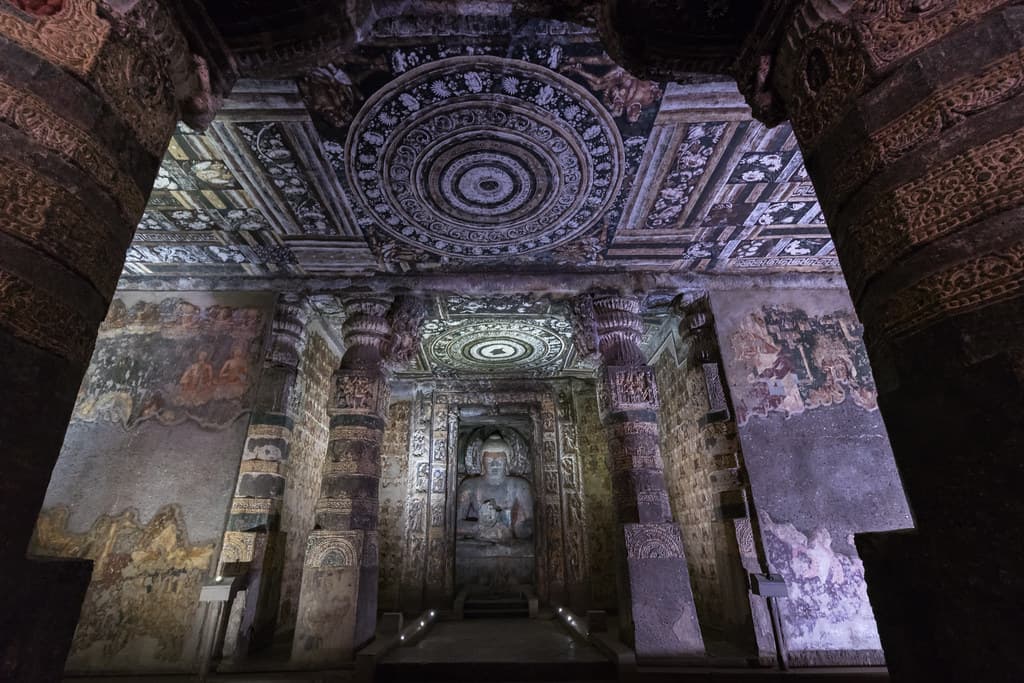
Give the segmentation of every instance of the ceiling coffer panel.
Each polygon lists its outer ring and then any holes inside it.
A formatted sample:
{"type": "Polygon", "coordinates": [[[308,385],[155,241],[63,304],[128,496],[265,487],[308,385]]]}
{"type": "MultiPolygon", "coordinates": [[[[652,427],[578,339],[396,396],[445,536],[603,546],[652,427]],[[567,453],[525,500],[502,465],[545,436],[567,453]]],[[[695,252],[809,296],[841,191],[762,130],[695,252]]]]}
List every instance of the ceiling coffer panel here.
{"type": "Polygon", "coordinates": [[[622,179],[623,149],[619,132],[605,107],[581,86],[551,70],[522,61],[491,57],[459,57],[438,61],[410,71],[383,88],[363,107],[349,133],[347,144],[348,175],[360,202],[378,229],[411,246],[457,259],[485,259],[547,250],[588,233],[614,201],[622,179]]]}

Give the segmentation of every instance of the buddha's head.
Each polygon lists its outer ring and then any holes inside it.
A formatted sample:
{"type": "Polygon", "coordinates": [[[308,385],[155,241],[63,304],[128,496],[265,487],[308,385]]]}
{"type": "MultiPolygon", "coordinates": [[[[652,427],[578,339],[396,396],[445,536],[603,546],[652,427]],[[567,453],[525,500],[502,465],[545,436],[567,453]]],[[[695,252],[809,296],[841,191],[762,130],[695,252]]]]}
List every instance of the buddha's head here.
{"type": "Polygon", "coordinates": [[[501,485],[505,480],[508,473],[508,463],[511,450],[507,442],[500,435],[496,434],[486,439],[482,445],[481,470],[488,484],[501,485]]]}

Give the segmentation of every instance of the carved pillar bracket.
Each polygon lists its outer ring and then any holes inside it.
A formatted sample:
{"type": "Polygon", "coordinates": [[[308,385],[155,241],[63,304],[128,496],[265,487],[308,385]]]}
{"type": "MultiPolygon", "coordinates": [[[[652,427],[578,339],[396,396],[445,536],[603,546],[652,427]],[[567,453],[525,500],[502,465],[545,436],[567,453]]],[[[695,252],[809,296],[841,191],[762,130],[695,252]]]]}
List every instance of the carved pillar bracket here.
{"type": "Polygon", "coordinates": [[[386,357],[389,367],[395,369],[407,365],[414,360],[419,349],[421,340],[421,329],[428,312],[425,302],[417,297],[406,295],[397,298],[388,316],[391,327],[391,338],[388,345],[386,357]]]}
{"type": "Polygon", "coordinates": [[[708,422],[722,422],[730,419],[730,411],[725,392],[724,373],[721,364],[721,354],[715,332],[714,321],[707,293],[687,304],[676,307],[683,318],[679,326],[680,338],[689,339],[691,344],[692,362],[700,366],[703,372],[709,407],[707,417],[708,422]]]}
{"type": "Polygon", "coordinates": [[[673,519],[664,478],[658,423],[659,401],[654,369],[646,364],[640,345],[644,328],[641,297],[594,294],[577,298],[573,306],[578,341],[597,352],[600,359],[598,402],[608,441],[613,497],[619,523],[620,613],[626,621],[622,632],[631,640],[639,658],[648,661],[702,655],[704,650],[679,530],[673,519]]]}

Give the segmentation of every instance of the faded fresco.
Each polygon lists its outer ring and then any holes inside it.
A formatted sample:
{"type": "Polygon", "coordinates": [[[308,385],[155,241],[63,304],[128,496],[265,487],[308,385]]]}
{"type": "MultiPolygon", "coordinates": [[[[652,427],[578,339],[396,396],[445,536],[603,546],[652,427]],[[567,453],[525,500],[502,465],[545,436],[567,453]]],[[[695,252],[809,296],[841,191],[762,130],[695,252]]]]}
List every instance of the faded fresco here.
{"type": "Polygon", "coordinates": [[[747,372],[746,381],[733,395],[738,422],[742,424],[752,417],[780,413],[787,417],[817,408],[841,403],[847,400],[866,410],[877,410],[877,394],[862,337],[862,327],[852,311],[837,310],[823,315],[810,315],[804,311],[787,306],[765,305],[751,312],[729,338],[730,347],[747,372]]]}
{"type": "Polygon", "coordinates": [[[855,534],[911,527],[912,523],[882,419],[876,405],[876,389],[849,294],[839,289],[802,290],[779,289],[712,292],[711,302],[727,383],[738,418],[737,429],[753,501],[761,522],[761,536],[772,571],[785,577],[789,596],[778,605],[794,666],[880,664],[882,654],[866,590],[863,568],[853,541],[855,534]]]}
{"type": "Polygon", "coordinates": [[[65,507],[54,507],[43,512],[38,521],[33,551],[41,554],[92,559],[94,563],[92,579],[84,600],[80,618],[67,663],[68,670],[105,668],[114,660],[125,666],[142,665],[149,669],[177,669],[190,634],[200,588],[211,570],[216,543],[191,543],[179,506],[167,505],[146,523],[141,522],[137,511],[131,508],[115,516],[102,515],[84,534],[68,530],[69,510],[65,507]]]}
{"type": "Polygon", "coordinates": [[[247,427],[246,414],[252,407],[262,368],[261,350],[273,297],[255,293],[205,293],[159,294],[124,292],[118,295],[102,328],[46,494],[31,550],[34,554],[94,558],[95,564],[68,665],[72,671],[191,671],[195,669],[196,645],[191,641],[201,585],[212,578],[236,479],[247,427]]]}
{"type": "Polygon", "coordinates": [[[264,312],[255,307],[240,307],[217,304],[203,306],[181,298],[166,298],[160,301],[138,301],[131,305],[119,298],[114,300],[100,330],[95,351],[83,382],[72,420],[85,422],[108,421],[131,427],[149,419],[170,425],[192,420],[204,426],[221,426],[231,422],[245,411],[259,365],[259,351],[265,326],[264,312]]]}
{"type": "MultiPolygon", "coordinates": [[[[863,563],[857,555],[840,552],[833,547],[833,539],[827,526],[820,526],[805,534],[789,523],[777,523],[766,513],[761,513],[760,520],[768,561],[773,573],[780,574],[787,582],[788,596],[781,614],[787,645],[791,650],[817,652],[836,650],[862,661],[848,660],[842,663],[881,663],[876,659],[862,653],[882,650],[866,588],[863,563]]],[[[809,663],[829,663],[823,661],[809,663]]]]}

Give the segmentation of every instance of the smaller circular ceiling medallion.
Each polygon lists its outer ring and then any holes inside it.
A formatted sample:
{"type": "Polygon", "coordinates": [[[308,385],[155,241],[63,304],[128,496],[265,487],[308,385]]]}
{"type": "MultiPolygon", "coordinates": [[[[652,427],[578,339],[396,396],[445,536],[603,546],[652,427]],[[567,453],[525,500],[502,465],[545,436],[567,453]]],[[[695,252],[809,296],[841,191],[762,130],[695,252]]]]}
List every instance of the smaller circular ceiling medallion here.
{"type": "Polygon", "coordinates": [[[363,106],[350,130],[346,148],[347,174],[361,204],[382,231],[427,252],[465,258],[491,258],[549,249],[586,233],[610,209],[621,185],[623,150],[620,134],[606,108],[583,87],[550,69],[517,60],[485,56],[447,58],[409,71],[382,88],[363,106]]]}
{"type": "Polygon", "coordinates": [[[446,372],[490,373],[533,372],[558,369],[568,348],[568,343],[563,336],[535,321],[496,320],[492,321],[467,323],[446,329],[427,341],[425,348],[432,367],[446,372]]]}

